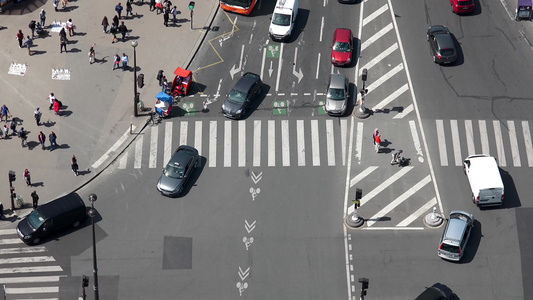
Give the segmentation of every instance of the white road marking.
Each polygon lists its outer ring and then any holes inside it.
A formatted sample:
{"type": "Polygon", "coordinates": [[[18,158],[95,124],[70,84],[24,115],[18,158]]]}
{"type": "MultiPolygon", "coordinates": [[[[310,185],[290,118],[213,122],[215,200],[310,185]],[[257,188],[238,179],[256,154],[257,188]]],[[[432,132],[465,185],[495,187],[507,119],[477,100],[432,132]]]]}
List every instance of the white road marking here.
{"type": "Polygon", "coordinates": [[[275,166],[275,160],[276,162],[275,155],[275,120],[268,120],[268,166],[275,166]]]}
{"type": "Polygon", "coordinates": [[[149,168],[156,168],[157,164],[157,156],[158,136],[158,127],[153,126],[155,127],[151,127],[150,142],[149,163],[149,168]]]}
{"type": "Polygon", "coordinates": [[[4,239],[0,239],[0,245],[17,244],[19,244],[24,243],[18,238],[8,238],[10,239],[2,238],[4,239]]]}
{"type": "Polygon", "coordinates": [[[180,134],[179,145],[188,145],[188,121],[181,121],[180,124],[180,134]]]}
{"type": "Polygon", "coordinates": [[[127,165],[128,155],[129,152],[126,150],[121,156],[119,160],[118,169],[126,169],[127,165]]]}
{"type": "Polygon", "coordinates": [[[377,104],[372,108],[373,111],[380,110],[381,110],[386,106],[396,99],[398,97],[408,90],[408,84],[404,84],[404,85],[395,91],[377,104]]]}
{"type": "Polygon", "coordinates": [[[375,81],[368,85],[367,88],[368,90],[367,95],[374,91],[382,84],[394,76],[402,70],[404,69],[403,64],[404,63],[401,63],[389,71],[385,74],[381,76],[375,81]]]}
{"type": "Polygon", "coordinates": [[[506,166],[506,160],[504,148],[503,141],[500,124],[498,120],[494,120],[493,123],[494,131],[495,135],[496,147],[498,155],[498,159],[500,167],[501,166],[506,166]]]}
{"type": "Polygon", "coordinates": [[[358,121],[357,126],[356,139],[355,144],[356,142],[355,149],[355,156],[358,160],[358,164],[361,164],[362,158],[362,152],[363,132],[363,123],[358,121]]]}
{"type": "Polygon", "coordinates": [[[522,126],[524,141],[526,149],[526,153],[528,160],[528,165],[529,167],[533,167],[533,145],[528,121],[522,121],[522,126]]]}
{"type": "Polygon", "coordinates": [[[481,137],[482,150],[483,154],[491,155],[490,154],[490,152],[489,143],[487,131],[486,122],[485,120],[479,120],[480,137],[481,137]]]}
{"type": "Polygon", "coordinates": [[[342,119],[340,122],[341,147],[342,157],[342,163],[344,167],[346,164],[346,154],[347,130],[347,121],[346,119],[342,119]]]}
{"type": "Polygon", "coordinates": [[[217,121],[210,121],[209,136],[209,159],[208,157],[209,163],[209,167],[216,167],[217,155],[217,148],[216,150],[217,144],[217,121]]]}
{"type": "Polygon", "coordinates": [[[431,178],[428,174],[426,177],[412,187],[410,188],[401,195],[395,199],[374,215],[367,222],[367,226],[369,227],[376,223],[380,219],[385,216],[396,207],[402,203],[430,182],[431,182],[431,178]]]}
{"type": "Polygon", "coordinates": [[[350,188],[357,184],[358,182],[366,177],[371,173],[377,169],[378,169],[378,166],[369,166],[362,172],[361,172],[353,178],[350,181],[350,188]]]}
{"type": "Polygon", "coordinates": [[[323,33],[324,25],[325,25],[324,16],[322,16],[321,20],[321,24],[319,38],[319,42],[322,42],[323,33]]]}
{"type": "Polygon", "coordinates": [[[305,166],[305,147],[304,126],[304,121],[302,120],[297,120],[296,122],[297,138],[297,150],[298,166],[305,166]]]}
{"type": "Polygon", "coordinates": [[[334,166],[335,164],[335,142],[334,137],[333,120],[329,119],[327,120],[326,121],[326,139],[327,143],[326,144],[327,148],[327,152],[328,166],[334,166]]]}
{"type": "Polygon", "coordinates": [[[135,143],[135,147],[134,164],[134,168],[136,169],[140,169],[142,164],[142,152],[143,140],[144,136],[139,136],[135,143]]]}
{"type": "Polygon", "coordinates": [[[239,149],[238,154],[238,166],[243,168],[246,164],[246,128],[245,126],[246,124],[244,120],[239,120],[238,123],[238,145],[239,149]]]}
{"type": "Polygon", "coordinates": [[[414,110],[414,106],[415,105],[411,104],[409,105],[399,113],[392,118],[394,119],[401,119],[403,118],[414,110]]]}
{"type": "Polygon", "coordinates": [[[461,152],[460,139],[457,120],[450,120],[452,139],[453,148],[454,152],[455,166],[461,166],[462,164],[462,156],[461,152]]]}
{"type": "Polygon", "coordinates": [[[50,262],[55,262],[55,259],[51,256],[31,256],[29,257],[16,257],[12,258],[0,259],[0,265],[7,264],[31,263],[50,262]]]}
{"type": "Polygon", "coordinates": [[[59,288],[60,287],[57,286],[53,287],[39,287],[19,288],[7,288],[5,289],[6,293],[11,295],[18,294],[32,294],[53,293],[57,293],[59,292],[59,288]]]}
{"type": "Polygon", "coordinates": [[[366,68],[368,70],[369,70],[375,65],[384,59],[392,53],[398,49],[398,45],[396,42],[384,51],[379,54],[370,61],[360,69],[359,75],[363,74],[362,73],[362,70],[366,68]]]}
{"type": "Polygon", "coordinates": [[[437,204],[437,201],[435,197],[429,201],[409,216],[396,225],[399,227],[403,227],[407,226],[417,219],[419,218],[430,209],[437,204]]]}
{"type": "Polygon", "coordinates": [[[46,248],[44,247],[32,247],[30,248],[12,248],[0,249],[0,255],[13,254],[22,254],[31,253],[42,252],[46,252],[46,248]]]}
{"type": "Polygon", "coordinates": [[[312,162],[313,166],[319,166],[320,164],[320,150],[319,143],[318,124],[318,120],[311,120],[311,142],[312,158],[312,162]]]}
{"type": "Polygon", "coordinates": [[[370,22],[388,10],[388,6],[389,5],[385,4],[377,10],[373,12],[367,17],[363,19],[363,26],[365,26],[370,22]]]}
{"type": "Polygon", "coordinates": [[[465,129],[467,145],[468,152],[468,156],[476,154],[475,147],[474,139],[474,135],[472,121],[470,120],[465,120],[465,129]]]}
{"type": "Polygon", "coordinates": [[[201,157],[203,155],[202,150],[202,138],[203,122],[201,121],[195,121],[195,129],[194,146],[198,151],[198,152],[201,157]]]}
{"type": "Polygon", "coordinates": [[[232,125],[232,121],[228,120],[224,122],[224,164],[223,162],[224,167],[231,167],[231,156],[232,136],[231,129],[232,125]]]}
{"type": "Polygon", "coordinates": [[[64,270],[59,266],[29,266],[31,267],[27,267],[5,268],[0,268],[0,274],[16,274],[27,273],[48,272],[59,272],[64,270]]]}
{"type": "MultiPolygon", "coordinates": [[[[113,152],[115,152],[126,140],[130,135],[130,129],[129,127],[126,131],[117,141],[111,148],[107,150],[105,154],[102,156],[94,163],[90,166],[94,169],[98,168],[101,164],[107,160],[113,152]]],[[[135,132],[136,126],[132,125],[131,129],[132,133],[134,130],[135,132]]]]}
{"type": "Polygon", "coordinates": [[[290,144],[289,131],[288,120],[282,120],[281,123],[281,133],[282,153],[282,166],[290,166],[290,144]]]}
{"type": "Polygon", "coordinates": [[[278,92],[279,90],[279,85],[281,73],[283,58],[282,59],[283,55],[284,43],[280,43],[280,50],[278,64],[278,69],[276,82],[276,86],[275,91],[278,92]]]}
{"type": "Polygon", "coordinates": [[[170,159],[172,154],[172,134],[173,124],[172,122],[168,122],[166,124],[165,122],[165,127],[164,148],[164,155],[163,168],[170,159]]]}
{"type": "Polygon", "coordinates": [[[253,151],[253,166],[256,167],[260,166],[261,156],[261,120],[254,120],[254,130],[253,151]]]}
{"type": "Polygon", "coordinates": [[[321,53],[318,53],[317,59],[316,74],[315,79],[318,79],[320,67],[319,67],[320,65],[320,61],[321,53]]]}
{"type": "Polygon", "coordinates": [[[13,235],[17,234],[17,233],[16,229],[0,229],[0,235],[13,235]]]}
{"type": "Polygon", "coordinates": [[[439,153],[441,164],[441,166],[448,166],[448,162],[446,145],[444,128],[443,121],[443,120],[438,119],[440,120],[436,120],[436,124],[437,134],[439,153]]]}
{"type": "Polygon", "coordinates": [[[366,40],[361,45],[361,52],[364,50],[374,42],[383,36],[391,30],[393,29],[393,25],[394,24],[390,23],[388,25],[384,27],[379,31],[371,37],[366,40]]]}
{"type": "Polygon", "coordinates": [[[414,120],[410,120],[409,123],[411,134],[413,140],[413,144],[416,151],[416,153],[418,156],[419,161],[422,162],[424,161],[423,154],[423,152],[421,146],[415,121],[414,120]]]}
{"type": "Polygon", "coordinates": [[[0,284],[7,284],[26,283],[47,282],[59,282],[60,278],[63,277],[67,277],[66,275],[64,276],[34,276],[20,277],[16,277],[0,278],[0,284]]]}
{"type": "Polygon", "coordinates": [[[513,166],[516,167],[521,167],[521,162],[517,139],[515,126],[514,121],[507,121],[507,125],[509,129],[509,136],[510,140],[512,157],[513,161],[513,166]]]}
{"type": "Polygon", "coordinates": [[[264,69],[266,57],[268,44],[268,40],[267,43],[263,49],[262,58],[261,67],[260,76],[264,81],[264,69]]]}

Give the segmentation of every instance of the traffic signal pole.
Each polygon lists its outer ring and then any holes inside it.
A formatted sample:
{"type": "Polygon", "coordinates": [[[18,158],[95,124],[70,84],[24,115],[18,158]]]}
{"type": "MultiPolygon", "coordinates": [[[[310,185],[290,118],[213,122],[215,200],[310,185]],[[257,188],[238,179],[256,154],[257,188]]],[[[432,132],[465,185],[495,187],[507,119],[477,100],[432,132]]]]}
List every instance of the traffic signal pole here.
{"type": "Polygon", "coordinates": [[[14,186],[13,188],[12,182],[15,181],[16,177],[15,171],[10,170],[8,174],[9,178],[10,194],[11,206],[11,210],[14,211],[15,207],[14,198],[15,200],[14,186]]]}

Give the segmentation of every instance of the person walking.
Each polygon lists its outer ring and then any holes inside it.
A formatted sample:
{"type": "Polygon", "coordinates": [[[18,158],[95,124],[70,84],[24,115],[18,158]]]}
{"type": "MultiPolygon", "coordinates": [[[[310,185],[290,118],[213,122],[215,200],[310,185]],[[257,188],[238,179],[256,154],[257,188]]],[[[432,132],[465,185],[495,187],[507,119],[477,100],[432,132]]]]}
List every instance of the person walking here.
{"type": "Polygon", "coordinates": [[[169,15],[169,11],[167,10],[165,10],[163,14],[164,22],[164,26],[168,27],[169,15]]]}
{"type": "Polygon", "coordinates": [[[34,38],[34,35],[36,26],[36,22],[35,20],[31,20],[28,26],[29,26],[30,29],[32,34],[32,38],[34,38]]]}
{"type": "Polygon", "coordinates": [[[378,153],[379,153],[381,146],[381,140],[380,135],[376,135],[374,139],[375,152],[378,153]]]}
{"type": "Polygon", "coordinates": [[[128,57],[124,52],[121,59],[122,63],[122,67],[123,71],[127,70],[128,57]]]}
{"type": "Polygon", "coordinates": [[[24,36],[24,34],[23,34],[21,29],[19,29],[19,30],[16,36],[17,36],[17,39],[19,44],[19,48],[23,48],[22,47],[24,36]]]}
{"type": "Polygon", "coordinates": [[[176,25],[177,21],[177,17],[178,11],[176,6],[174,6],[171,11],[170,13],[172,14],[173,18],[173,24],[176,25]]]}
{"type": "Polygon", "coordinates": [[[122,37],[122,42],[126,41],[125,40],[126,35],[128,31],[128,30],[123,21],[122,21],[120,26],[118,27],[118,31],[121,33],[122,37]]]}
{"type": "Polygon", "coordinates": [[[79,167],[77,161],[77,159],[74,154],[71,159],[71,167],[73,171],[75,174],[75,176],[78,176],[79,173],[78,172],[79,167]]]}
{"type": "Polygon", "coordinates": [[[112,25],[116,27],[117,29],[119,25],[119,19],[117,15],[116,14],[113,18],[112,23],[112,25]]]}
{"type": "Polygon", "coordinates": [[[31,193],[32,203],[33,205],[33,209],[37,209],[38,205],[39,196],[37,194],[35,190],[31,193]]]}
{"type": "MultiPolygon", "coordinates": [[[[67,40],[66,36],[61,36],[60,34],[60,53],[64,52],[63,51],[63,48],[66,53],[68,52],[67,49],[67,40]]],[[[52,103],[51,103],[52,105],[54,104],[52,103]]]]}
{"type": "Polygon", "coordinates": [[[119,68],[119,64],[121,60],[120,56],[118,54],[118,53],[114,55],[113,68],[114,71],[116,69],[114,68],[119,68]]]}
{"type": "Polygon", "coordinates": [[[166,93],[168,88],[168,82],[165,76],[163,76],[162,91],[162,92],[166,93]]]}
{"type": "Polygon", "coordinates": [[[93,44],[89,51],[88,55],[89,57],[89,63],[92,64],[94,63],[95,57],[95,53],[94,46],[97,44],[93,44]]]}
{"type": "Polygon", "coordinates": [[[133,16],[132,11],[132,6],[130,1],[127,1],[126,4],[126,19],[129,15],[133,16]]]}
{"type": "Polygon", "coordinates": [[[30,173],[28,169],[25,169],[24,173],[23,174],[24,179],[27,185],[27,186],[31,186],[32,184],[31,185],[31,180],[30,173]]]}
{"type": "Polygon", "coordinates": [[[55,102],[56,98],[54,94],[55,93],[50,93],[50,95],[45,99],[48,99],[50,103],[49,110],[52,110],[53,108],[54,100],[55,102]]]}
{"type": "Polygon", "coordinates": [[[5,124],[3,128],[4,135],[4,139],[8,139],[9,137],[8,138],[9,132],[9,128],[7,124],[5,124]]]}
{"type": "Polygon", "coordinates": [[[46,137],[42,131],[41,130],[38,136],[38,139],[42,147],[42,150],[45,150],[45,145],[46,137]]]}
{"type": "Polygon", "coordinates": [[[373,143],[375,146],[376,142],[375,143],[376,136],[380,136],[380,134],[378,128],[375,128],[374,132],[373,133],[373,143]]]}
{"type": "Polygon", "coordinates": [[[65,10],[68,4],[68,0],[61,0],[62,9],[64,10],[64,8],[65,10]]]}
{"type": "Polygon", "coordinates": [[[155,0],[150,0],[150,4],[149,5],[150,11],[153,11],[155,8],[155,4],[156,4],[155,0]]]}
{"type": "Polygon", "coordinates": [[[25,40],[24,45],[27,47],[28,51],[28,55],[32,56],[31,55],[31,48],[33,45],[33,40],[28,34],[26,41],[25,40]]]}
{"type": "Polygon", "coordinates": [[[72,21],[72,19],[68,19],[68,21],[66,23],[66,27],[68,31],[69,35],[70,36],[75,35],[74,28],[75,27],[72,21]]]}
{"type": "Polygon", "coordinates": [[[40,126],[40,121],[42,114],[39,107],[38,106],[34,112],[34,117],[36,121],[37,126],[40,126]]]}
{"type": "Polygon", "coordinates": [[[5,104],[1,107],[0,112],[1,110],[1,116],[0,121],[2,120],[5,115],[5,123],[9,122],[8,121],[8,116],[10,116],[12,117],[10,112],[7,106],[5,104]]]}
{"type": "Polygon", "coordinates": [[[46,13],[44,9],[41,9],[41,12],[39,14],[40,19],[40,23],[43,28],[45,27],[46,13]]]}
{"type": "Polygon", "coordinates": [[[107,27],[109,26],[109,22],[108,21],[107,16],[104,16],[104,17],[101,24],[103,27],[103,32],[106,33],[107,33],[107,27]]]}
{"type": "Polygon", "coordinates": [[[13,118],[11,122],[10,123],[10,128],[12,131],[12,135],[16,135],[17,134],[16,129],[17,124],[14,118],[13,118]]]}
{"type": "Polygon", "coordinates": [[[53,3],[52,1],[55,11],[57,12],[58,10],[59,0],[53,0],[53,3]]]}
{"type": "Polygon", "coordinates": [[[27,146],[27,141],[26,143],[27,138],[27,134],[23,127],[21,127],[21,129],[19,131],[18,135],[21,140],[21,145],[22,147],[27,146]]]}
{"type": "Polygon", "coordinates": [[[121,15],[123,8],[121,4],[122,3],[117,3],[119,4],[115,6],[115,11],[117,14],[119,19],[123,18],[121,16],[121,15]]]}
{"type": "Polygon", "coordinates": [[[155,7],[157,11],[157,15],[159,15],[162,11],[162,1],[160,0],[155,0],[155,7]]]}
{"type": "Polygon", "coordinates": [[[160,88],[162,86],[163,82],[163,76],[164,78],[163,74],[164,72],[163,70],[159,70],[157,75],[156,78],[158,80],[160,88]]]}
{"type": "Polygon", "coordinates": [[[117,27],[113,25],[110,28],[109,32],[111,33],[113,37],[112,40],[112,44],[114,43],[116,39],[116,35],[118,31],[117,27]]]}
{"type": "Polygon", "coordinates": [[[56,134],[52,131],[49,135],[50,147],[50,151],[53,151],[54,149],[54,147],[58,147],[57,143],[56,142],[56,138],[57,140],[56,134]]]}

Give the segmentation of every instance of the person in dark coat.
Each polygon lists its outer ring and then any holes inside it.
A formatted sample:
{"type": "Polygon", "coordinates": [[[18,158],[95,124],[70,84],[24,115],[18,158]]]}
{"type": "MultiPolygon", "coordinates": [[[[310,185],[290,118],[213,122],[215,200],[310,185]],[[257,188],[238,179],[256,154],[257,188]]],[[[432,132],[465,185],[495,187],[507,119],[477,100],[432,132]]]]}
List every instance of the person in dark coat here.
{"type": "Polygon", "coordinates": [[[38,207],[38,203],[39,197],[36,192],[35,189],[31,194],[33,205],[33,209],[36,209],[38,207]]]}
{"type": "Polygon", "coordinates": [[[169,13],[166,9],[163,15],[164,19],[164,24],[167,28],[168,27],[169,15],[169,13]]]}
{"type": "Polygon", "coordinates": [[[119,18],[116,14],[113,19],[113,26],[114,26],[118,28],[119,24],[119,18]]]}
{"type": "Polygon", "coordinates": [[[106,33],[107,33],[107,27],[109,26],[109,22],[108,21],[107,16],[104,16],[104,17],[101,24],[103,27],[103,32],[106,33]]]}
{"type": "Polygon", "coordinates": [[[156,4],[155,0],[150,0],[150,11],[153,11],[155,8],[155,4],[156,4]]]}
{"type": "Polygon", "coordinates": [[[126,34],[128,31],[128,30],[123,21],[122,20],[120,27],[119,25],[118,30],[122,35],[122,40],[124,43],[126,35],[126,34]]]}

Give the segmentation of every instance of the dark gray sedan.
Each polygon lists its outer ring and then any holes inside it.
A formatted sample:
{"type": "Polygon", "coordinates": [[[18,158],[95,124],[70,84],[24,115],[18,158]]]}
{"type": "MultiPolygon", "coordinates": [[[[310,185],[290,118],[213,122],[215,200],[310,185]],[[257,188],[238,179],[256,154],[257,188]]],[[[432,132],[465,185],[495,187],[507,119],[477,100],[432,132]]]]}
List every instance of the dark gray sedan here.
{"type": "Polygon", "coordinates": [[[338,116],[344,115],[346,111],[349,94],[348,87],[349,89],[349,81],[346,75],[340,74],[331,74],[329,78],[327,86],[326,97],[325,110],[329,115],[338,116]]]}
{"type": "Polygon", "coordinates": [[[233,119],[240,119],[245,115],[247,108],[249,108],[253,101],[257,99],[262,89],[262,82],[259,75],[249,72],[247,72],[240,78],[228,95],[222,106],[222,113],[227,117],[233,119]]]}
{"type": "Polygon", "coordinates": [[[189,146],[183,145],[178,147],[168,163],[162,170],[162,174],[159,179],[157,184],[157,188],[163,195],[172,197],[179,196],[182,192],[185,185],[193,173],[195,166],[199,156],[198,150],[189,146]]]}
{"type": "Polygon", "coordinates": [[[427,39],[429,43],[434,62],[440,64],[446,64],[455,62],[457,59],[457,53],[454,41],[452,36],[448,28],[444,26],[440,25],[435,25],[428,28],[427,35],[427,39]]]}

